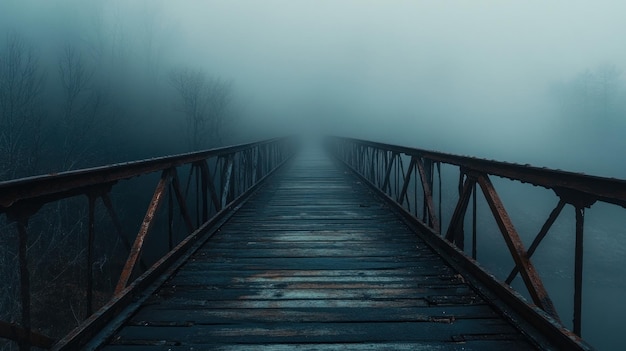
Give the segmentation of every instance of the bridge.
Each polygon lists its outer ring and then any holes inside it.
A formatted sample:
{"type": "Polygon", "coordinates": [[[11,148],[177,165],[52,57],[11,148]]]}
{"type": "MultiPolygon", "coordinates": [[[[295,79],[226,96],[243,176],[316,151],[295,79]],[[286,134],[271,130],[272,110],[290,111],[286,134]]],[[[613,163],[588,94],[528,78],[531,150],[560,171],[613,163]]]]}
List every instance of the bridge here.
{"type": "MultiPolygon", "coordinates": [[[[0,323],[0,335],[10,349],[194,350],[204,349],[227,350],[592,350],[582,337],[584,211],[598,202],[626,207],[626,181],[480,159],[348,138],[326,138],[323,143],[302,143],[290,137],[204,151],[15,180],[0,183],[0,213],[3,217],[2,236],[16,238],[15,285],[9,297],[15,311],[0,323]],[[58,290],[52,302],[42,303],[40,291],[53,288],[56,277],[35,276],[36,246],[46,239],[45,217],[62,209],[82,220],[80,238],[84,239],[78,272],[70,289],[73,305],[58,290]],[[573,316],[560,316],[531,258],[565,207],[575,209],[573,316]],[[551,190],[556,204],[530,245],[526,245],[514,225],[492,180],[501,178],[551,190]],[[482,193],[513,263],[507,278],[499,279],[478,262],[476,195],[482,193]],[[456,178],[451,215],[444,215],[449,174],[456,178]],[[76,319],[73,328],[50,326],[70,316],[76,319]],[[129,208],[143,202],[141,215],[134,218],[129,208]],[[561,321],[572,318],[569,328],[561,321]],[[522,283],[513,288],[517,276],[522,283]],[[148,190],[152,196],[139,196],[148,190]]],[[[69,267],[72,262],[56,262],[69,267]]]]}

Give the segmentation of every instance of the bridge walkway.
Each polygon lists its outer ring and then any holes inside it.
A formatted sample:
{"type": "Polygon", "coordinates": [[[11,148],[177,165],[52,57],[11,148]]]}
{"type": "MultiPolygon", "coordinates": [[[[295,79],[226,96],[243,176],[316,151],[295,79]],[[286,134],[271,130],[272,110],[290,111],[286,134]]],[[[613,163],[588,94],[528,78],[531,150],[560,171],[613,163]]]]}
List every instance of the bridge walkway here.
{"type": "Polygon", "coordinates": [[[531,341],[498,313],[420,239],[378,198],[365,186],[319,151],[303,152],[265,185],[153,295],[143,304],[107,342],[106,351],[130,350],[378,350],[533,350],[531,341]]]}

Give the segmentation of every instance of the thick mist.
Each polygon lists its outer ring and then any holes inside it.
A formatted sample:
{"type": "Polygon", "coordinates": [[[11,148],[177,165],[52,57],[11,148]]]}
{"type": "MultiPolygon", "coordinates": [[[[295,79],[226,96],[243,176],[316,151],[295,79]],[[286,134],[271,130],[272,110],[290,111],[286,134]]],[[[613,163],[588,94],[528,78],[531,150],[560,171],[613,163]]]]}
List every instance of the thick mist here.
{"type": "Polygon", "coordinates": [[[616,158],[624,147],[615,131],[624,128],[624,76],[622,72],[626,51],[618,38],[625,28],[620,14],[625,6],[610,2],[597,2],[592,5],[581,2],[510,2],[432,3],[407,1],[390,4],[371,1],[301,2],[266,1],[257,3],[225,2],[198,4],[170,4],[165,11],[177,20],[186,48],[182,59],[191,62],[203,61],[238,82],[241,93],[249,97],[250,118],[258,124],[357,136],[459,153],[623,177],[626,171],[608,158],[596,159],[599,150],[613,150],[616,158]],[[590,112],[587,116],[571,113],[583,99],[587,105],[607,105],[602,114],[590,112]],[[600,83],[603,70],[612,70],[609,84],[600,83]],[[580,82],[586,74],[588,82],[580,82]]]}
{"type": "MultiPolygon", "coordinates": [[[[348,136],[478,157],[626,179],[626,71],[626,20],[626,3],[615,1],[444,1],[389,1],[355,0],[291,1],[287,0],[245,1],[0,0],[0,180],[189,151],[289,134],[348,136]],[[29,96],[20,99],[9,93],[11,62],[29,71],[29,96]],[[11,101],[23,101],[24,109],[9,113],[11,101]],[[13,114],[27,121],[20,125],[11,122],[13,114]],[[191,101],[206,101],[200,111],[191,101]],[[210,121],[199,119],[203,114],[212,116],[210,121]]],[[[626,238],[609,222],[621,214],[609,211],[602,228],[591,230],[597,241],[588,245],[591,257],[608,248],[618,250],[600,259],[591,259],[593,274],[603,275],[610,263],[619,278],[606,294],[618,298],[626,289],[622,269],[626,238]]],[[[619,335],[606,335],[600,326],[584,335],[599,349],[610,349],[619,335]]],[[[519,201],[513,207],[525,215],[545,206],[519,201]]],[[[604,316],[611,325],[619,324],[619,316],[604,316]]]]}
{"type": "Polygon", "coordinates": [[[59,57],[69,45],[85,59],[97,78],[106,77],[108,94],[118,94],[116,118],[122,121],[128,150],[154,148],[164,153],[184,135],[184,119],[169,77],[173,69],[189,68],[232,82],[235,114],[230,133],[237,140],[254,139],[265,136],[299,132],[348,135],[431,149],[624,178],[626,171],[616,160],[625,146],[618,132],[624,128],[624,94],[626,51],[619,39],[625,26],[620,15],[626,6],[610,1],[587,4],[583,2],[485,2],[432,4],[427,2],[400,1],[390,4],[373,1],[265,1],[261,2],[133,1],[7,1],[0,3],[0,28],[4,34],[15,33],[35,52],[45,79],[47,105],[54,105],[59,57]]]}

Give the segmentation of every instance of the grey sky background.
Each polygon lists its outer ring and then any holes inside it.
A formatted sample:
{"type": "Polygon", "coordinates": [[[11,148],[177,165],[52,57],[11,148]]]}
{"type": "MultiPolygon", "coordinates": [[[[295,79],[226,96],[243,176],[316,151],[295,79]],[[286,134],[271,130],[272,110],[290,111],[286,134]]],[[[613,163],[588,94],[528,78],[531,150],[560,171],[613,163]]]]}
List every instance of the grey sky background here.
{"type": "MultiPolygon", "coordinates": [[[[596,140],[573,140],[563,129],[566,119],[556,117],[559,109],[551,90],[555,84],[570,81],[583,72],[602,65],[615,65],[621,72],[626,62],[625,22],[626,2],[620,1],[393,1],[355,0],[289,1],[285,0],[251,1],[158,1],[0,0],[0,28],[23,31],[41,52],[58,52],[60,42],[74,41],[94,44],[99,36],[115,37],[128,46],[128,56],[149,50],[166,72],[168,65],[198,67],[233,82],[247,117],[241,128],[270,133],[305,131],[349,135],[451,152],[625,177],[626,171],[603,169],[608,160],[585,164],[595,153],[596,140]],[[580,147],[585,155],[573,158],[571,147],[580,147]],[[98,24],[102,21],[109,23],[106,32],[99,33],[98,24]]],[[[624,144],[615,142],[603,146],[622,153],[624,144]]]]}
{"type": "Polygon", "coordinates": [[[179,60],[195,64],[205,64],[212,70],[235,80],[242,93],[250,98],[263,120],[268,112],[280,125],[313,120],[322,129],[455,152],[497,157],[524,157],[525,152],[539,153],[538,144],[552,146],[548,139],[559,137],[559,120],[552,118],[556,111],[550,87],[556,83],[569,80],[581,72],[605,64],[620,65],[626,61],[626,46],[620,33],[626,33],[626,3],[618,1],[272,1],[229,1],[215,2],[191,1],[164,4],[163,10],[176,24],[182,40],[179,60]]]}

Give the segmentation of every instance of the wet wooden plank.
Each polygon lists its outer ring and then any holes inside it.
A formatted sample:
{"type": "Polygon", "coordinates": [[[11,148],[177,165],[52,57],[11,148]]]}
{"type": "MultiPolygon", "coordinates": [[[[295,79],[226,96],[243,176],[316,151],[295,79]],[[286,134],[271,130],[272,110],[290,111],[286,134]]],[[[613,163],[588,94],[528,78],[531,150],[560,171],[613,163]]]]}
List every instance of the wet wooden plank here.
{"type": "Polygon", "coordinates": [[[212,301],[206,300],[176,299],[175,297],[168,301],[159,300],[158,298],[148,301],[146,305],[153,304],[157,304],[164,308],[196,309],[211,308],[218,304],[224,308],[234,309],[239,308],[258,308],[262,309],[279,308],[341,308],[339,307],[353,308],[354,313],[360,313],[361,309],[370,308],[420,307],[430,306],[426,299],[381,299],[377,300],[369,299],[284,299],[262,300],[222,300],[212,301]]]}
{"type": "Polygon", "coordinates": [[[313,289],[292,289],[288,287],[281,289],[257,287],[252,287],[245,289],[218,289],[210,286],[192,289],[188,287],[169,290],[164,290],[151,301],[151,303],[167,299],[166,303],[184,303],[190,301],[205,301],[236,300],[240,301],[249,300],[345,300],[353,299],[362,300],[415,299],[426,299],[430,304],[435,305],[449,304],[453,301],[460,301],[464,304],[472,304],[480,300],[473,292],[464,286],[451,288],[445,287],[433,288],[429,287],[417,288],[379,288],[371,287],[367,288],[313,289]]]}
{"type": "Polygon", "coordinates": [[[348,258],[344,257],[340,258],[330,257],[302,257],[280,258],[256,257],[228,258],[208,256],[196,261],[190,262],[187,269],[201,271],[206,269],[225,270],[229,271],[236,270],[284,270],[288,269],[321,270],[333,270],[340,266],[349,270],[364,270],[412,269],[421,271],[424,274],[435,275],[452,273],[453,271],[441,261],[429,262],[421,262],[401,257],[358,257],[348,258]]]}
{"type": "MultiPolygon", "coordinates": [[[[500,351],[504,350],[509,351],[528,351],[528,346],[516,340],[466,340],[468,341],[450,342],[392,342],[370,343],[344,343],[340,344],[336,343],[302,344],[265,344],[252,346],[245,344],[215,344],[211,345],[210,349],[216,351],[247,351],[252,349],[256,351],[500,351]]],[[[169,344],[164,340],[162,343],[154,345],[113,345],[105,347],[103,351],[187,351],[191,350],[190,346],[175,345],[169,344]]]]}
{"type": "Polygon", "coordinates": [[[459,319],[486,319],[500,317],[493,310],[486,305],[462,306],[440,306],[402,307],[378,309],[362,309],[357,315],[351,307],[319,308],[270,308],[266,309],[258,308],[225,308],[221,306],[214,306],[201,309],[168,309],[163,306],[155,305],[143,309],[133,316],[127,325],[136,325],[167,326],[197,324],[236,324],[243,320],[253,323],[262,323],[291,322],[295,323],[328,322],[342,323],[351,322],[429,322],[451,323],[459,319]]]}
{"type": "Polygon", "coordinates": [[[393,337],[401,341],[448,341],[461,340],[465,337],[479,338],[478,335],[505,340],[517,340],[523,338],[511,326],[498,319],[460,319],[452,323],[424,322],[407,323],[403,322],[367,323],[257,323],[210,325],[190,325],[182,327],[162,326],[158,327],[148,326],[127,326],[112,340],[113,344],[126,344],[138,340],[145,342],[162,340],[166,335],[169,342],[183,344],[236,343],[259,344],[280,342],[289,343],[323,343],[331,340],[337,343],[372,342],[384,342],[393,337]]]}
{"type": "Polygon", "coordinates": [[[223,288],[244,286],[249,287],[265,287],[283,286],[294,288],[302,288],[303,284],[319,287],[345,288],[349,286],[356,287],[374,284],[384,286],[416,287],[425,285],[433,287],[446,286],[458,286],[465,283],[456,281],[456,277],[443,275],[411,277],[417,272],[413,270],[405,270],[403,275],[393,274],[388,271],[381,270],[379,275],[375,276],[355,275],[330,275],[302,276],[297,270],[292,274],[281,273],[276,275],[261,271],[243,271],[241,276],[231,277],[220,275],[218,271],[205,275],[196,274],[186,271],[179,274],[171,280],[165,288],[172,286],[176,287],[187,286],[210,286],[223,288]]]}
{"type": "Polygon", "coordinates": [[[360,183],[335,167],[331,161],[320,153],[308,153],[298,159],[258,193],[203,247],[141,307],[111,339],[104,350],[188,350],[192,349],[235,350],[525,350],[533,348],[517,330],[502,318],[455,272],[422,242],[360,183]]]}

